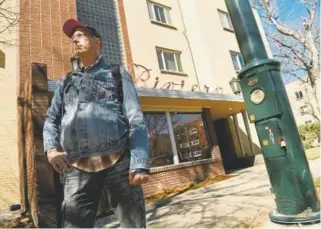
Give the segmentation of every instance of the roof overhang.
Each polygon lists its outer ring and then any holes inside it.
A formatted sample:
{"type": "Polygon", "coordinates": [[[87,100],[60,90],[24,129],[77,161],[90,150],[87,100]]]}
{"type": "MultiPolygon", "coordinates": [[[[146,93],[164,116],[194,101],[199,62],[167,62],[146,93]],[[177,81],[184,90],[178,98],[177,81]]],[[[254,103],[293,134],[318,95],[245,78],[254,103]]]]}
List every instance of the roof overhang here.
{"type": "MultiPolygon", "coordinates": [[[[211,110],[212,118],[215,119],[225,118],[229,116],[240,112],[245,110],[245,106],[243,98],[241,96],[237,96],[224,94],[211,93],[195,91],[188,91],[167,89],[147,88],[143,88],[140,87],[136,88],[138,95],[140,98],[142,107],[144,111],[161,111],[165,110],[172,111],[195,111],[200,110],[203,108],[208,108],[211,110]]],[[[48,91],[54,92],[56,86],[56,81],[48,80],[48,91]]]]}
{"type": "Polygon", "coordinates": [[[225,118],[229,116],[240,112],[245,110],[245,106],[243,98],[239,96],[203,92],[193,91],[171,90],[167,89],[143,88],[137,88],[137,92],[140,98],[143,110],[148,111],[166,110],[175,111],[184,111],[188,110],[193,111],[201,110],[203,108],[209,108],[211,111],[212,117],[215,121],[215,119],[225,118]]]}

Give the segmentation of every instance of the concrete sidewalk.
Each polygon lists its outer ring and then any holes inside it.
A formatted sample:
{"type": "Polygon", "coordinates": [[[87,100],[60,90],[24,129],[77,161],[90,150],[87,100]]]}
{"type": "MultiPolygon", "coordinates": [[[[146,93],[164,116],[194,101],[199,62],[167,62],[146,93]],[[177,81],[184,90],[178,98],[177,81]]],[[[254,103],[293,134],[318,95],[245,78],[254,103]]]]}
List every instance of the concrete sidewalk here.
{"type": "MultiPolygon", "coordinates": [[[[255,227],[260,228],[274,228],[287,227],[282,225],[271,223],[268,216],[269,212],[275,208],[275,204],[270,191],[270,184],[266,169],[264,164],[260,164],[253,167],[235,172],[236,177],[211,185],[207,187],[187,192],[178,196],[159,202],[153,206],[147,206],[147,223],[149,228],[192,228],[196,227],[211,228],[251,228],[255,227]]],[[[119,223],[113,215],[96,221],[96,227],[119,228],[119,223]]],[[[320,160],[310,161],[310,167],[314,178],[320,177],[320,160]]],[[[316,227],[320,228],[320,224],[304,225],[302,227],[316,227]]],[[[298,227],[298,225],[293,226],[298,227]]]]}

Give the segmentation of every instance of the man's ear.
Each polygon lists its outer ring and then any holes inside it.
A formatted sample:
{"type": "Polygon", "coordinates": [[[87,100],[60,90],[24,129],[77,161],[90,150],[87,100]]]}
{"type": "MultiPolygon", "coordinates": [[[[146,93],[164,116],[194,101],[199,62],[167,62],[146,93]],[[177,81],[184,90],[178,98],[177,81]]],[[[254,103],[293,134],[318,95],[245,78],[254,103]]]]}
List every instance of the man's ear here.
{"type": "Polygon", "coordinates": [[[95,41],[96,46],[96,50],[99,51],[101,50],[101,45],[102,45],[101,41],[102,43],[101,39],[96,38],[96,43],[95,41]]]}

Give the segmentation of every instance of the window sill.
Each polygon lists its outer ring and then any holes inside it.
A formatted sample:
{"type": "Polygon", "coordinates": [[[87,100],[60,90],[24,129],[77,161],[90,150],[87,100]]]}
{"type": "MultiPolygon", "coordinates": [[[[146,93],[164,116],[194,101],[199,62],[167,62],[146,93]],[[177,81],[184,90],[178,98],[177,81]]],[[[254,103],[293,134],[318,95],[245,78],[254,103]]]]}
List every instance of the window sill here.
{"type": "Polygon", "coordinates": [[[162,74],[169,74],[182,76],[186,76],[187,78],[188,74],[182,72],[178,72],[166,70],[160,70],[162,74]]]}
{"type": "Polygon", "coordinates": [[[181,163],[177,165],[169,165],[157,167],[151,168],[150,172],[151,174],[156,173],[164,172],[172,170],[185,168],[198,165],[212,163],[214,162],[214,159],[212,158],[208,158],[210,159],[204,159],[196,161],[188,162],[181,163]]]}
{"type": "Polygon", "coordinates": [[[229,28],[223,27],[224,30],[229,32],[234,33],[234,30],[229,28]]]}
{"type": "Polygon", "coordinates": [[[165,27],[170,29],[177,30],[177,27],[167,24],[154,20],[151,20],[151,23],[161,26],[165,27]]]}

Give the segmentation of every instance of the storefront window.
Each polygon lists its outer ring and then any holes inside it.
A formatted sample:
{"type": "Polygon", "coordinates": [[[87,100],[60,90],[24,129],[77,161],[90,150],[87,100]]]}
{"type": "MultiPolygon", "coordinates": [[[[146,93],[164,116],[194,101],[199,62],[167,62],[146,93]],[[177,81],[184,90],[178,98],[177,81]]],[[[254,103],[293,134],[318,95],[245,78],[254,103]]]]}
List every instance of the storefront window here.
{"type": "Polygon", "coordinates": [[[200,113],[193,114],[175,113],[171,113],[171,118],[176,144],[177,151],[180,162],[184,162],[210,158],[211,154],[206,134],[203,123],[202,116],[200,113]]]}
{"type": "Polygon", "coordinates": [[[148,128],[149,134],[149,148],[151,164],[152,167],[168,165],[173,164],[173,155],[170,137],[169,133],[169,129],[165,113],[163,112],[161,113],[144,113],[145,121],[148,128]]]}

